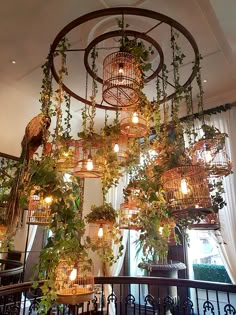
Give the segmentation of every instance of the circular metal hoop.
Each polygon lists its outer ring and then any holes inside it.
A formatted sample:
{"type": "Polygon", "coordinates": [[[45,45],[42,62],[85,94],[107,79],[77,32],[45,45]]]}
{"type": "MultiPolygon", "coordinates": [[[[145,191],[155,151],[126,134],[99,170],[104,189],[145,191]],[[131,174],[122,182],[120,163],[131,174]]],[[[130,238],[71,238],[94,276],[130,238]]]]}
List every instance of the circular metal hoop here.
{"type": "MultiPolygon", "coordinates": [[[[59,76],[56,70],[54,62],[54,56],[57,49],[59,43],[70,31],[83,24],[87,22],[95,19],[101,17],[116,15],[128,15],[146,17],[160,22],[159,24],[164,23],[174,28],[186,38],[191,46],[193,50],[195,57],[193,69],[189,77],[182,86],[182,88],[185,88],[192,82],[196,75],[196,69],[199,62],[199,52],[198,47],[193,37],[189,31],[185,27],[175,20],[163,14],[149,10],[139,8],[125,7],[119,7],[113,8],[104,9],[86,14],[74,20],[63,28],[58,34],[54,40],[51,46],[49,57],[51,62],[51,68],[52,74],[56,81],[59,82],[59,76]]],[[[92,105],[91,101],[87,100],[74,92],[67,86],[63,83],[63,88],[69,95],[78,100],[88,105],[92,105]]],[[[100,104],[96,103],[95,107],[110,110],[118,110],[111,106],[107,106],[100,104]]],[[[165,99],[161,100],[161,104],[162,103],[171,99],[174,98],[177,92],[173,92],[172,94],[168,95],[165,99]]],[[[143,35],[147,35],[144,32],[143,35]]]]}

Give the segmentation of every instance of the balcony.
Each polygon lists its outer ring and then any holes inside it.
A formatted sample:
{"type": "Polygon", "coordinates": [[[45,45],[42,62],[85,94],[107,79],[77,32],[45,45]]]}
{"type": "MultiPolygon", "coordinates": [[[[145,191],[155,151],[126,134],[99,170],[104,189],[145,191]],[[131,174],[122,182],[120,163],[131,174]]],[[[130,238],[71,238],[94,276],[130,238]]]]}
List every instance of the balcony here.
{"type": "MultiPolygon", "coordinates": [[[[163,314],[174,315],[203,315],[207,314],[228,315],[236,314],[236,285],[210,282],[150,277],[97,277],[95,280],[96,288],[93,300],[88,302],[75,305],[62,305],[53,307],[48,313],[48,315],[75,315],[79,314],[130,315],[159,315],[163,314]],[[156,296],[152,296],[150,290],[155,287],[156,296]],[[173,297],[173,288],[175,288],[176,295],[173,297]]],[[[22,283],[13,285],[0,287],[0,315],[32,315],[39,314],[38,310],[40,298],[40,289],[32,289],[32,283],[22,283]]]]}

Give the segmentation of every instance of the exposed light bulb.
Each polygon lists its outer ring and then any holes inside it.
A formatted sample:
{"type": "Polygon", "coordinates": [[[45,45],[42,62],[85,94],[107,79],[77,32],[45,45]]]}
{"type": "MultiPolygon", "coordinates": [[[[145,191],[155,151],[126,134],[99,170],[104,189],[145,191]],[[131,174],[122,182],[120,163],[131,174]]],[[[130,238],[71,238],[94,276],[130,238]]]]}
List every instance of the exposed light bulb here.
{"type": "Polygon", "coordinates": [[[122,84],[123,82],[124,76],[123,78],[124,72],[123,64],[121,63],[119,64],[118,75],[118,82],[122,84]]]}
{"type": "Polygon", "coordinates": [[[160,226],[159,229],[159,234],[162,235],[163,235],[163,231],[164,227],[160,226]]]}
{"type": "Polygon", "coordinates": [[[52,196],[47,196],[48,197],[45,197],[44,201],[46,202],[44,203],[50,204],[51,203],[53,199],[52,196]]]}
{"type": "Polygon", "coordinates": [[[211,151],[207,150],[203,152],[205,153],[204,154],[203,157],[206,163],[209,163],[212,159],[211,151]]]}
{"type": "Polygon", "coordinates": [[[64,157],[68,157],[69,155],[69,151],[64,151],[63,154],[64,157]]]}
{"type": "Polygon", "coordinates": [[[117,143],[116,142],[113,148],[114,152],[117,153],[119,152],[119,144],[117,143]]]}
{"type": "Polygon", "coordinates": [[[199,208],[199,205],[197,204],[196,203],[195,208],[199,208]]]}
{"type": "Polygon", "coordinates": [[[139,122],[139,118],[136,112],[134,112],[132,116],[132,123],[137,124],[139,122]]]}
{"type": "Polygon", "coordinates": [[[92,171],[94,166],[93,167],[93,162],[91,154],[88,155],[87,163],[86,167],[88,171],[92,171]]]}
{"type": "Polygon", "coordinates": [[[77,275],[77,269],[75,268],[73,268],[71,272],[69,277],[70,281],[74,281],[76,279],[77,275]]]}
{"type": "Polygon", "coordinates": [[[103,228],[101,225],[98,231],[98,238],[101,238],[99,239],[103,238],[104,233],[103,228]]]}
{"type": "Polygon", "coordinates": [[[181,181],[181,188],[180,186],[181,191],[183,194],[187,194],[189,191],[186,179],[184,178],[182,178],[181,181]]]}

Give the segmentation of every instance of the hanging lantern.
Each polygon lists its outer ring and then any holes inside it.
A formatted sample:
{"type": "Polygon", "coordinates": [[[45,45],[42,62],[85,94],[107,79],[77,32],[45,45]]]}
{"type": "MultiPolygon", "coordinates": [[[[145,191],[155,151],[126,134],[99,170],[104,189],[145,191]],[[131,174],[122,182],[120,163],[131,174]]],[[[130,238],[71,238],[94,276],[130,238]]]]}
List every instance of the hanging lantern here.
{"type": "Polygon", "coordinates": [[[227,153],[225,143],[226,134],[220,133],[216,135],[211,139],[206,139],[200,140],[193,144],[190,150],[190,156],[191,154],[193,164],[198,164],[203,166],[206,168],[210,175],[215,177],[226,176],[230,174],[232,170],[232,164],[227,153]]]}
{"type": "Polygon", "coordinates": [[[120,127],[121,133],[129,138],[139,138],[143,137],[148,134],[149,130],[146,119],[139,113],[134,111],[129,111],[123,110],[121,113],[120,127]]]}
{"type": "Polygon", "coordinates": [[[132,106],[136,104],[139,100],[139,92],[142,82],[142,74],[138,64],[135,59],[130,53],[124,52],[117,52],[109,55],[104,59],[103,66],[103,86],[102,93],[104,101],[113,106],[123,107],[132,106]]]}
{"type": "Polygon", "coordinates": [[[51,220],[51,213],[50,206],[52,202],[52,198],[51,196],[43,197],[39,194],[35,194],[37,189],[33,190],[32,190],[28,207],[28,212],[27,223],[33,225],[49,225],[49,224],[51,220]]]}
{"type": "Polygon", "coordinates": [[[112,225],[109,223],[103,223],[99,222],[101,223],[89,223],[89,225],[88,232],[91,243],[91,245],[97,248],[101,248],[110,247],[112,246],[112,240],[111,233],[112,225]]]}
{"type": "Polygon", "coordinates": [[[199,220],[188,226],[189,229],[200,230],[216,230],[220,229],[220,226],[219,217],[218,213],[212,212],[208,214],[205,214],[207,215],[200,217],[199,220]]]}
{"type": "Polygon", "coordinates": [[[86,260],[81,260],[70,263],[64,260],[59,262],[56,271],[56,277],[55,286],[57,297],[57,301],[60,303],[73,305],[91,300],[94,295],[94,277],[92,267],[86,260]]]}
{"type": "Polygon", "coordinates": [[[88,142],[82,139],[78,140],[77,144],[78,148],[78,158],[76,167],[74,168],[73,175],[82,178],[98,178],[102,176],[102,172],[103,170],[102,166],[103,164],[103,160],[102,156],[99,156],[98,153],[100,143],[95,143],[95,141],[88,142]]]}
{"type": "Polygon", "coordinates": [[[138,215],[140,210],[137,205],[137,203],[129,199],[129,201],[121,204],[120,206],[119,221],[119,228],[122,229],[136,230],[139,229],[138,222],[138,215]]]}
{"type": "Polygon", "coordinates": [[[211,201],[208,184],[207,174],[203,167],[195,165],[187,165],[174,168],[168,170],[163,173],[162,178],[163,188],[165,192],[168,205],[170,206],[173,211],[179,213],[183,210],[195,210],[197,214],[203,209],[209,209],[211,206],[211,201]]]}

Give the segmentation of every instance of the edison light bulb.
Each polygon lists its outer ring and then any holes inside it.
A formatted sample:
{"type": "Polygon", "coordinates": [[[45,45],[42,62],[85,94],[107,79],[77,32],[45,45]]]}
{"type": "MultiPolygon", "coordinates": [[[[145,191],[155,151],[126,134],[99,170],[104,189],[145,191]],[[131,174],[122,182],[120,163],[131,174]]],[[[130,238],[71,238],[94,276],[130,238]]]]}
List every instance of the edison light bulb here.
{"type": "Polygon", "coordinates": [[[134,112],[132,116],[132,121],[135,125],[136,124],[140,121],[139,120],[138,116],[136,112],[134,112]]]}
{"type": "Polygon", "coordinates": [[[104,232],[103,233],[103,229],[101,226],[98,231],[98,238],[101,238],[99,239],[103,238],[104,232]]]}
{"type": "Polygon", "coordinates": [[[181,191],[183,194],[187,194],[189,191],[186,179],[184,178],[182,179],[181,180],[181,185],[180,189],[181,187],[181,191]]]}
{"type": "Polygon", "coordinates": [[[52,196],[49,196],[45,197],[44,201],[46,202],[44,203],[50,204],[52,201],[52,196]]]}
{"type": "Polygon", "coordinates": [[[93,169],[93,162],[91,154],[88,155],[87,163],[86,167],[88,171],[94,170],[93,169]]]}
{"type": "Polygon", "coordinates": [[[71,272],[69,277],[70,281],[74,281],[76,279],[77,275],[77,269],[75,268],[73,268],[71,272]]]}
{"type": "Polygon", "coordinates": [[[115,143],[114,148],[113,149],[115,153],[118,153],[119,151],[119,147],[118,143],[115,143]]]}
{"type": "Polygon", "coordinates": [[[69,151],[64,151],[63,153],[64,157],[68,157],[69,155],[69,151]]]}
{"type": "Polygon", "coordinates": [[[123,75],[124,73],[123,65],[121,64],[120,63],[118,73],[119,75],[123,75]]]}

